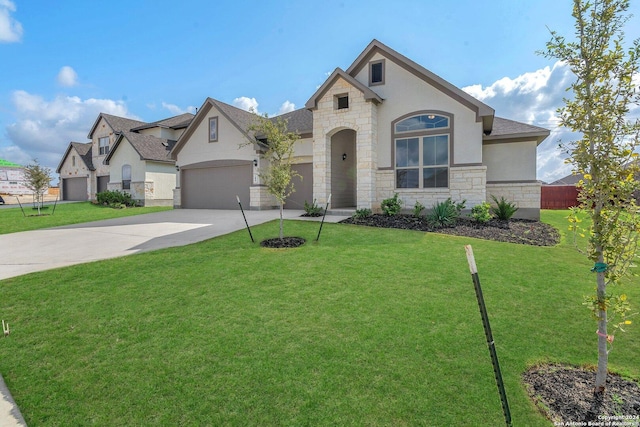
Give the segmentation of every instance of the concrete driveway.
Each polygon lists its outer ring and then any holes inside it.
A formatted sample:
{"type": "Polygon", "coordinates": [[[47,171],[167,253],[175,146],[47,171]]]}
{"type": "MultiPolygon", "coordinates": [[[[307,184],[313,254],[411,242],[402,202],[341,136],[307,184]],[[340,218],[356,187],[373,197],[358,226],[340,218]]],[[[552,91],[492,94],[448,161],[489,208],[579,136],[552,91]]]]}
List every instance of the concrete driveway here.
{"type": "MultiPolygon", "coordinates": [[[[186,245],[197,242],[245,228],[244,220],[240,211],[222,210],[202,210],[176,209],[167,211],[88,223],[2,235],[0,235],[0,280],[33,272],[127,255],[169,247],[186,245]]],[[[259,224],[279,218],[279,210],[245,211],[250,226],[259,224]]],[[[299,218],[303,211],[293,210],[284,210],[285,218],[299,218]]],[[[326,222],[336,222],[347,217],[327,216],[326,222]]]]}

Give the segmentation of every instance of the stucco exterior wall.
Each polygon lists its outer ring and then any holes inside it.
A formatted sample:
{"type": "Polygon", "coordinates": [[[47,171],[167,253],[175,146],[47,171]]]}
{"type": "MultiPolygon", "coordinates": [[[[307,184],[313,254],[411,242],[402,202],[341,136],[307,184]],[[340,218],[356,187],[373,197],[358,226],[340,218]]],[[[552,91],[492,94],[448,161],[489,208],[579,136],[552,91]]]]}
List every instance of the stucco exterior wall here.
{"type": "Polygon", "coordinates": [[[248,142],[247,138],[213,106],[212,106],[207,115],[198,125],[190,137],[178,152],[176,164],[181,167],[209,160],[228,159],[247,160],[252,161],[258,158],[256,151],[253,144],[240,146],[248,142]],[[209,142],[209,118],[218,116],[218,138],[217,142],[209,142]]]}
{"type": "MultiPolygon", "coordinates": [[[[385,63],[385,84],[372,86],[371,89],[383,98],[384,102],[378,106],[378,119],[377,124],[378,146],[377,155],[379,168],[393,167],[391,160],[391,155],[393,147],[391,123],[403,115],[418,111],[430,110],[446,112],[453,115],[453,131],[452,135],[453,153],[453,164],[478,164],[482,162],[482,123],[476,121],[476,113],[467,107],[400,66],[391,60],[378,53],[372,57],[372,61],[384,59],[385,63]]],[[[367,87],[369,79],[369,67],[365,66],[355,77],[359,81],[367,87]]]]}
{"type": "Polygon", "coordinates": [[[153,183],[152,191],[151,189],[146,197],[147,199],[164,200],[173,200],[173,191],[176,187],[176,171],[174,165],[154,162],[147,162],[147,171],[145,181],[153,183]]]}
{"type": "Polygon", "coordinates": [[[487,182],[508,181],[536,181],[536,166],[537,146],[536,141],[527,141],[525,142],[513,142],[491,143],[483,145],[483,155],[484,163],[487,167],[487,182]]]}

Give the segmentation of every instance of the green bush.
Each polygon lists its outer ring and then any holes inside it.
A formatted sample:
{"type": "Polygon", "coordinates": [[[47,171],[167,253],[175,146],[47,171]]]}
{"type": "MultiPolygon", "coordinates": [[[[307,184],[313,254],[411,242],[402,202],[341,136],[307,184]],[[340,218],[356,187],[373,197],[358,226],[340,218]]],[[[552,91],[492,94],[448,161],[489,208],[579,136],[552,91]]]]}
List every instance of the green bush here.
{"type": "Polygon", "coordinates": [[[491,213],[497,218],[501,220],[509,220],[515,213],[518,209],[514,203],[508,201],[502,196],[499,201],[494,195],[491,196],[497,207],[491,207],[491,213]]]}
{"type": "Polygon", "coordinates": [[[381,204],[381,208],[384,214],[388,216],[391,216],[399,214],[401,210],[402,201],[398,197],[398,193],[395,193],[392,198],[384,199],[381,204]]]}
{"type": "Polygon", "coordinates": [[[462,210],[465,206],[465,200],[459,203],[455,203],[449,198],[443,202],[440,202],[435,205],[427,216],[427,219],[430,224],[436,227],[450,227],[454,225],[459,217],[462,210]]]}
{"type": "Polygon", "coordinates": [[[371,216],[373,214],[372,213],[371,209],[365,208],[361,209],[357,209],[354,215],[352,216],[356,219],[364,219],[371,216]]]}
{"type": "Polygon", "coordinates": [[[136,201],[132,199],[131,195],[129,193],[121,192],[117,190],[111,191],[107,190],[107,191],[97,193],[96,196],[98,204],[112,207],[116,208],[129,207],[133,207],[137,205],[136,201]]]}
{"type": "Polygon", "coordinates": [[[492,217],[490,211],[491,207],[490,204],[485,201],[480,204],[473,207],[471,211],[471,217],[476,221],[480,223],[487,223],[492,217]]]}
{"type": "Polygon", "coordinates": [[[422,212],[425,208],[425,206],[421,203],[418,201],[416,201],[413,210],[413,215],[418,218],[421,217],[422,212]]]}
{"type": "Polygon", "coordinates": [[[322,207],[318,206],[315,199],[314,200],[310,205],[305,199],[304,206],[305,214],[308,216],[321,216],[323,211],[322,207]]]}

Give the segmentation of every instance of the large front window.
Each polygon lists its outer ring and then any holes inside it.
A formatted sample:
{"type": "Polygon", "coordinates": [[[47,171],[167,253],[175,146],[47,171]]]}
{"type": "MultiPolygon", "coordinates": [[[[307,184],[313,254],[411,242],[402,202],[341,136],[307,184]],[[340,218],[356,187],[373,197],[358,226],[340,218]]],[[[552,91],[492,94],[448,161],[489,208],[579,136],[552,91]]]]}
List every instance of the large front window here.
{"type": "Polygon", "coordinates": [[[409,117],[395,124],[394,130],[395,140],[395,154],[396,188],[447,188],[449,184],[448,180],[449,172],[449,157],[450,135],[447,131],[449,127],[449,118],[444,116],[427,114],[409,117]],[[402,134],[408,134],[404,138],[402,134]]]}
{"type": "Polygon", "coordinates": [[[99,155],[105,155],[109,153],[109,137],[103,137],[99,138],[99,155]]]}

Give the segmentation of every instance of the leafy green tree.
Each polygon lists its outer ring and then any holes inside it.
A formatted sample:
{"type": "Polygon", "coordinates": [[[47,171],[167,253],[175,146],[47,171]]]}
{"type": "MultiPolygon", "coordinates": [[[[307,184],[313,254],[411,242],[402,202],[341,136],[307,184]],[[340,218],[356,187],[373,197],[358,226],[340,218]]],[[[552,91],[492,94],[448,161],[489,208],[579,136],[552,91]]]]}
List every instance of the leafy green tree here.
{"type": "Polygon", "coordinates": [[[629,119],[627,115],[631,107],[639,104],[639,91],[632,78],[639,73],[640,42],[636,40],[625,46],[623,28],[627,20],[628,0],[574,0],[572,14],[575,19],[575,40],[570,40],[551,30],[551,38],[543,55],[565,61],[577,78],[569,89],[573,97],[564,100],[565,105],[558,110],[562,126],[582,134],[582,138],[564,146],[569,155],[567,162],[573,166],[574,173],[584,174],[580,184],[579,208],[589,216],[588,226],[582,227],[576,211],[569,217],[571,229],[589,238],[585,253],[594,264],[597,287],[595,294],[585,298],[597,320],[598,364],[594,393],[601,396],[605,390],[609,351],[612,347],[614,330],[630,323],[627,317],[630,309],[625,294],[614,294],[610,287],[619,283],[636,257],[640,217],[634,194],[640,187],[636,178],[640,170],[636,152],[639,142],[640,123],[629,119]],[[606,328],[611,321],[613,327],[610,331],[606,328]]]}
{"type": "Polygon", "coordinates": [[[44,201],[44,193],[48,190],[51,179],[50,170],[47,168],[40,165],[36,158],[32,163],[24,167],[25,185],[34,193],[38,211],[38,215],[40,215],[40,210],[44,201]]]}
{"type": "Polygon", "coordinates": [[[269,193],[275,197],[278,202],[280,213],[280,228],[279,235],[280,239],[284,239],[283,224],[283,210],[286,200],[295,190],[292,180],[299,175],[292,168],[293,155],[295,143],[299,140],[299,134],[288,131],[287,121],[278,117],[271,119],[266,116],[257,116],[257,122],[248,128],[253,132],[260,141],[264,150],[260,157],[266,161],[268,166],[259,174],[269,193]]]}

